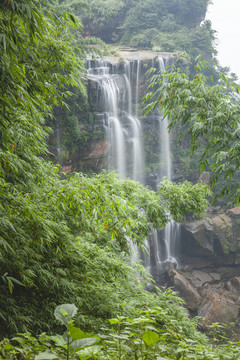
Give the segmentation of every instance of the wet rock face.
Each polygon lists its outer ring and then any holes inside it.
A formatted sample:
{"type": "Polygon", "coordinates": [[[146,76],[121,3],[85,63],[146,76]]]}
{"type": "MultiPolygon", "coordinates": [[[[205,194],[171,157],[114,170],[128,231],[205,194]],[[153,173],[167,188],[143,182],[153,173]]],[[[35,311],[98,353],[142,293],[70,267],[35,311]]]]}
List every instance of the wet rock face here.
{"type": "Polygon", "coordinates": [[[211,179],[210,172],[203,172],[200,176],[198,180],[199,183],[209,184],[210,182],[210,177],[211,179]]]}
{"type": "Polygon", "coordinates": [[[240,277],[235,277],[231,279],[231,280],[226,283],[226,287],[229,291],[236,292],[236,293],[240,292],[240,277]]]}
{"type": "Polygon", "coordinates": [[[196,288],[192,286],[188,280],[183,276],[179,274],[176,270],[172,270],[171,275],[173,285],[175,289],[176,290],[180,293],[181,297],[185,300],[187,308],[190,310],[195,310],[197,309],[201,302],[201,298],[196,288]]]}
{"type": "Polygon", "coordinates": [[[198,268],[201,268],[201,260],[203,261],[202,268],[206,266],[206,260],[214,266],[219,265],[238,265],[240,258],[240,240],[239,236],[240,232],[240,207],[216,214],[212,211],[206,218],[200,221],[193,221],[186,223],[183,227],[182,232],[181,251],[183,258],[183,263],[188,265],[188,259],[192,266],[193,258],[197,258],[195,263],[199,263],[198,268]]]}
{"type": "Polygon", "coordinates": [[[188,243],[192,242],[190,250],[188,246],[188,248],[190,252],[196,251],[197,254],[201,253],[205,255],[213,253],[214,249],[214,226],[212,221],[210,222],[206,220],[201,220],[203,221],[193,221],[188,223],[184,226],[182,234],[183,240],[183,245],[184,247],[185,236],[188,242],[188,243]]]}
{"type": "Polygon", "coordinates": [[[240,300],[240,277],[234,277],[228,281],[224,281],[224,268],[220,268],[216,270],[206,269],[203,271],[189,271],[173,270],[170,277],[171,281],[171,285],[185,301],[187,309],[193,314],[202,317],[203,319],[200,323],[203,329],[206,330],[211,323],[216,323],[229,324],[239,319],[240,300]]]}
{"type": "Polygon", "coordinates": [[[169,285],[173,287],[185,301],[188,309],[193,315],[197,315],[203,318],[201,325],[205,330],[209,324],[216,322],[229,324],[233,322],[240,323],[240,249],[239,245],[240,237],[240,207],[234,208],[225,212],[220,207],[213,208],[206,218],[200,221],[192,221],[185,224],[182,229],[181,250],[181,260],[182,268],[173,270],[169,285]]]}
{"type": "Polygon", "coordinates": [[[194,285],[197,289],[201,289],[205,284],[212,284],[216,282],[217,284],[221,279],[221,275],[218,273],[214,272],[210,272],[208,273],[203,271],[195,270],[193,271],[192,272],[192,276],[191,278],[194,285]]]}
{"type": "Polygon", "coordinates": [[[110,144],[105,140],[98,140],[100,141],[96,142],[95,143],[92,147],[91,151],[90,152],[87,156],[87,159],[96,159],[101,158],[107,156],[110,146],[110,144]]]}
{"type": "Polygon", "coordinates": [[[224,324],[229,324],[232,322],[236,321],[238,317],[239,311],[237,304],[229,297],[221,295],[217,292],[213,292],[209,291],[207,295],[203,300],[201,305],[198,310],[198,315],[204,318],[201,324],[204,329],[210,324],[218,322],[224,324]]]}

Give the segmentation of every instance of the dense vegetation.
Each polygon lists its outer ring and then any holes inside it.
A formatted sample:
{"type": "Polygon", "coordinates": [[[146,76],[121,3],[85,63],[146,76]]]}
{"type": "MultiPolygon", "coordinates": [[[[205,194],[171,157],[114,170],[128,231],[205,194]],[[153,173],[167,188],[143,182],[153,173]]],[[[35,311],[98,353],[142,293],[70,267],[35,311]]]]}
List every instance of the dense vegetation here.
{"type": "Polygon", "coordinates": [[[239,141],[240,137],[239,120],[239,85],[231,81],[222,74],[217,85],[208,85],[209,80],[203,73],[206,64],[203,60],[199,59],[199,63],[195,65],[196,72],[193,80],[174,65],[166,72],[154,75],[151,79],[150,87],[155,89],[144,98],[149,102],[148,107],[148,111],[157,108],[163,112],[163,116],[170,119],[170,123],[169,128],[178,127],[178,138],[180,139],[184,136],[190,138],[190,145],[191,155],[200,150],[199,162],[198,165],[201,171],[211,170],[211,188],[215,184],[220,182],[219,193],[215,197],[224,195],[238,205],[240,200],[240,193],[238,180],[239,174],[239,164],[240,154],[239,141]]]}
{"type": "MultiPolygon", "coordinates": [[[[190,55],[190,60],[178,64],[185,71],[192,75],[194,72],[193,59],[201,54],[210,64],[210,69],[205,69],[205,73],[209,78],[211,74],[216,82],[218,78],[217,72],[219,68],[215,57],[216,53],[214,45],[215,33],[209,21],[203,22],[209,1],[208,0],[194,1],[183,0],[179,1],[151,0],[145,1],[127,0],[90,0],[86,3],[78,1],[69,1],[51,0],[51,5],[59,13],[63,10],[70,9],[81,18],[84,25],[82,36],[78,35],[78,43],[83,48],[84,42],[92,43],[92,36],[96,36],[109,44],[109,51],[118,56],[118,45],[130,46],[140,49],[150,49],[155,51],[172,52],[176,54],[185,51],[190,55]]],[[[54,129],[54,136],[50,138],[50,149],[56,155],[52,159],[63,165],[73,164],[73,168],[80,169],[86,171],[92,168],[97,171],[98,167],[94,167],[94,161],[81,161],[91,149],[91,145],[104,137],[104,132],[94,126],[94,117],[96,109],[89,105],[84,94],[75,88],[70,88],[74,95],[67,103],[71,109],[71,113],[66,109],[55,108],[55,119],[49,122],[49,126],[54,129]]],[[[154,143],[154,134],[145,134],[145,143],[146,165],[149,158],[154,158],[154,153],[151,149],[151,143],[148,147],[148,142],[154,143]]],[[[183,148],[176,151],[180,163],[180,152],[186,166],[190,165],[188,180],[196,180],[197,176],[192,177],[190,173],[194,173],[194,164],[188,164],[186,153],[183,148]]],[[[151,166],[146,166],[146,172],[153,171],[158,165],[158,160],[151,166]]],[[[223,69],[226,73],[229,69],[223,69]]]]}
{"type": "Polygon", "coordinates": [[[166,51],[173,52],[178,50],[182,51],[186,51],[194,57],[200,53],[210,60],[215,52],[213,46],[214,32],[211,28],[211,24],[206,22],[200,26],[207,10],[208,0],[193,0],[195,1],[183,0],[179,1],[173,0],[168,1],[150,0],[145,1],[127,0],[116,1],[114,0],[106,0],[100,1],[91,0],[89,3],[89,12],[83,18],[86,34],[97,36],[109,43],[119,43],[140,48],[148,48],[160,51],[166,51]]]}
{"type": "MultiPolygon", "coordinates": [[[[70,28],[77,26],[77,21],[72,15],[66,14],[60,17],[48,8],[36,6],[34,1],[6,2],[1,5],[1,75],[0,126],[1,136],[0,161],[1,185],[1,266],[1,290],[0,294],[1,308],[1,335],[32,328],[35,332],[52,327],[51,314],[55,306],[61,302],[75,302],[77,306],[81,306],[86,323],[96,327],[97,321],[91,321],[91,316],[97,319],[104,318],[117,313],[123,298],[131,298],[137,271],[128,264],[129,247],[128,238],[140,245],[148,234],[150,223],[156,226],[164,226],[167,220],[167,214],[157,194],[129,180],[121,181],[113,174],[103,174],[91,179],[78,174],[64,178],[58,176],[58,168],[43,158],[48,153],[46,140],[48,129],[44,124],[45,119],[52,116],[53,107],[58,104],[63,105],[69,84],[82,88],[82,64],[72,44],[70,28]],[[139,212],[144,210],[145,215],[139,212]]],[[[200,186],[195,187],[197,196],[191,195],[192,189],[190,184],[183,185],[184,194],[189,192],[189,202],[185,203],[185,213],[181,201],[172,216],[179,218],[191,209],[200,215],[204,207],[202,200],[204,189],[200,186]]]]}
{"type": "MultiPolygon", "coordinates": [[[[165,1],[153,0],[144,1],[108,0],[71,1],[51,0],[51,6],[58,14],[69,9],[81,18],[84,25],[82,33],[76,32],[77,43],[82,49],[81,59],[82,58],[86,44],[94,42],[92,36],[98,36],[94,40],[95,44],[100,42],[100,38],[110,44],[108,50],[118,56],[118,45],[132,46],[139,49],[149,49],[177,53],[186,51],[191,58],[177,64],[187,73],[194,77],[194,59],[201,54],[211,67],[204,70],[208,83],[211,75],[216,83],[218,79],[218,71],[222,71],[226,74],[230,69],[221,69],[215,57],[216,53],[214,44],[215,40],[215,33],[209,21],[203,22],[209,1],[205,0],[198,1],[178,0],[165,1]]],[[[54,119],[50,119],[48,123],[55,133],[50,139],[50,150],[55,155],[51,158],[62,165],[70,165],[79,170],[87,171],[93,168],[96,172],[102,165],[96,166],[93,160],[82,160],[98,140],[104,138],[104,131],[96,127],[94,122],[96,109],[93,109],[91,99],[87,102],[86,94],[75,87],[68,88],[75,95],[66,101],[71,111],[61,107],[55,108],[54,119]]],[[[188,169],[186,173],[186,178],[192,181],[197,179],[198,175],[194,172],[195,164],[194,159],[190,164],[187,152],[183,146],[175,151],[174,155],[180,165],[188,169]]],[[[144,146],[147,164],[149,158],[155,158],[151,146],[154,142],[154,133],[144,134],[146,140],[144,146]]],[[[154,171],[158,165],[158,160],[154,160],[152,165],[146,166],[146,172],[154,171]]],[[[103,41],[100,47],[106,50],[103,41]]],[[[95,53],[100,46],[96,46],[95,53]]]]}
{"type": "MultiPolygon", "coordinates": [[[[179,307],[180,300],[171,292],[156,291],[152,294],[144,290],[145,284],[150,282],[151,278],[140,264],[131,264],[129,238],[141,247],[151,225],[162,228],[168,220],[168,212],[177,220],[182,220],[189,210],[200,216],[206,205],[205,195],[208,191],[200,184],[193,186],[187,183],[177,186],[166,181],[159,187],[159,195],[130,180],[120,181],[116,174],[103,173],[92,177],[76,174],[65,176],[58,174],[58,167],[47,160],[47,128],[44,123],[52,114],[55,106],[64,106],[65,98],[70,95],[68,86],[74,86],[84,93],[82,56],[85,50],[74,46],[77,27],[81,26],[73,15],[57,13],[43,2],[42,7],[35,0],[4,0],[0,6],[0,87],[0,196],[1,200],[0,253],[0,338],[13,335],[17,332],[32,331],[36,337],[28,333],[16,336],[11,343],[5,338],[0,344],[0,359],[34,359],[38,360],[74,358],[87,359],[148,359],[153,358],[164,359],[238,359],[238,347],[223,346],[213,350],[205,337],[196,331],[196,324],[189,320],[183,309],[179,307]],[[42,332],[55,333],[61,331],[53,313],[55,307],[62,303],[75,303],[79,310],[76,323],[84,332],[76,329],[70,321],[68,325],[67,342],[60,336],[49,336],[42,332]],[[73,340],[82,340],[76,347],[69,350],[70,334],[73,340]],[[97,347],[84,348],[96,341],[83,339],[97,338],[97,347]]],[[[67,312],[60,312],[65,319],[71,320],[67,312]]]]}

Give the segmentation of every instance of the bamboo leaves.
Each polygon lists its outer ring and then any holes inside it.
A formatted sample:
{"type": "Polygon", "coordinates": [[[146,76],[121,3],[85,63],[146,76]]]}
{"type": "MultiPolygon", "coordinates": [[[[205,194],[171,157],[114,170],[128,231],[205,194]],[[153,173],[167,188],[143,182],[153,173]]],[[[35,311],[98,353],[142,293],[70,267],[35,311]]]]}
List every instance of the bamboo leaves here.
{"type": "Polygon", "coordinates": [[[239,195],[238,191],[234,192],[237,188],[237,178],[239,174],[240,159],[239,146],[239,117],[240,109],[239,100],[236,96],[239,91],[239,85],[235,83],[231,83],[224,74],[220,76],[220,82],[216,85],[209,86],[205,77],[201,72],[206,66],[205,62],[201,62],[196,66],[197,72],[196,78],[192,79],[173,66],[168,72],[153,76],[149,86],[155,89],[146,96],[146,102],[150,98],[155,99],[147,107],[147,113],[152,109],[159,108],[163,113],[164,117],[168,117],[170,123],[168,128],[171,129],[178,126],[179,132],[179,140],[186,134],[190,139],[190,150],[193,155],[197,150],[202,152],[198,166],[202,172],[206,168],[211,169],[211,187],[222,179],[228,182],[227,187],[222,187],[222,195],[226,195],[234,201],[239,202],[239,195]],[[172,92],[171,97],[168,97],[170,88],[172,92]],[[230,183],[234,175],[236,180],[230,183]],[[161,107],[158,106],[161,98],[161,107]]]}

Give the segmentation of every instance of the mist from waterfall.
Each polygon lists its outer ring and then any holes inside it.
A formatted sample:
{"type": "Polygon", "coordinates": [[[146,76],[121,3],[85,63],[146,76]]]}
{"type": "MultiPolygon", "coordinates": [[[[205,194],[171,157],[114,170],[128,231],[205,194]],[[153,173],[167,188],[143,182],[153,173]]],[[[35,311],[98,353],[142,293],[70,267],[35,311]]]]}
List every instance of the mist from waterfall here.
{"type": "MultiPolygon", "coordinates": [[[[88,63],[88,78],[97,84],[97,96],[98,108],[101,112],[98,114],[98,118],[104,127],[106,134],[106,139],[109,143],[108,164],[109,171],[114,170],[118,170],[120,178],[124,178],[129,177],[144,184],[145,180],[144,175],[144,158],[143,131],[141,123],[139,119],[139,105],[141,64],[141,60],[127,61],[121,69],[117,66],[99,60],[97,61],[92,61],[88,63]]],[[[163,236],[161,240],[157,231],[153,227],[149,235],[149,239],[145,239],[143,245],[149,255],[148,257],[145,252],[139,250],[136,244],[132,244],[133,251],[133,255],[132,259],[137,260],[141,258],[146,268],[153,274],[163,270],[166,262],[177,263],[177,248],[179,229],[179,225],[171,220],[167,225],[163,232],[163,236]]],[[[160,169],[158,175],[159,182],[163,177],[167,177],[171,181],[172,171],[170,141],[168,130],[168,119],[163,119],[159,114],[158,119],[160,138],[159,159],[160,157],[160,169]]],[[[160,71],[165,71],[165,66],[163,58],[159,57],[159,67],[160,71]]]]}
{"type": "Polygon", "coordinates": [[[135,98],[135,115],[136,117],[138,116],[138,112],[139,96],[139,82],[141,66],[141,61],[139,60],[137,60],[136,65],[137,65],[136,74],[136,88],[135,95],[136,93],[135,98]]]}
{"type": "Polygon", "coordinates": [[[134,85],[138,88],[139,74],[139,65],[137,65],[136,85],[132,82],[133,72],[136,68],[134,62],[127,61],[124,65],[124,74],[118,74],[118,68],[110,65],[109,63],[98,60],[98,61],[88,63],[88,78],[98,84],[99,90],[98,101],[102,106],[103,112],[101,115],[107,138],[110,148],[108,159],[108,170],[118,170],[120,178],[124,178],[129,177],[144,184],[144,161],[142,127],[140,121],[132,110],[133,100],[132,89],[134,85]]]}
{"type": "MultiPolygon", "coordinates": [[[[173,180],[172,179],[172,162],[171,157],[170,138],[168,128],[168,119],[165,117],[163,120],[161,113],[159,116],[160,143],[160,163],[159,180],[166,176],[169,181],[173,180]]],[[[163,239],[164,247],[162,256],[162,260],[163,264],[170,263],[175,264],[173,265],[178,266],[177,254],[178,252],[178,246],[180,234],[180,227],[177,223],[170,219],[163,231],[163,239]]],[[[162,57],[159,57],[159,71],[165,71],[166,69],[164,62],[162,57]]]]}

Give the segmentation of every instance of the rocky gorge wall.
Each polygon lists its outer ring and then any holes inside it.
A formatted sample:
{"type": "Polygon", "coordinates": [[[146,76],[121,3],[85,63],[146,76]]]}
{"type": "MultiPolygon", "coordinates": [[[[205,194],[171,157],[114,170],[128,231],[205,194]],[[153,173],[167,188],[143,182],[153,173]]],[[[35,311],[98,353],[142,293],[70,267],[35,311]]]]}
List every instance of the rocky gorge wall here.
{"type": "Polygon", "coordinates": [[[226,211],[219,207],[214,208],[210,208],[206,217],[202,221],[197,220],[188,222],[182,226],[180,255],[182,267],[175,269],[169,271],[168,286],[172,286],[186,302],[186,306],[192,315],[197,315],[202,317],[201,325],[205,330],[208,324],[219,322],[225,324],[233,324],[239,331],[240,317],[240,215],[240,206],[226,211]]]}

